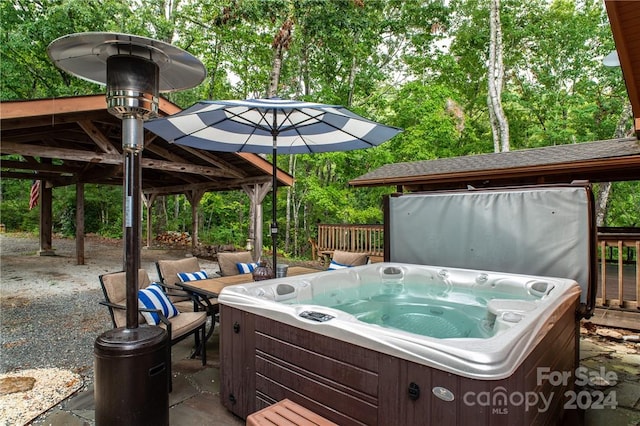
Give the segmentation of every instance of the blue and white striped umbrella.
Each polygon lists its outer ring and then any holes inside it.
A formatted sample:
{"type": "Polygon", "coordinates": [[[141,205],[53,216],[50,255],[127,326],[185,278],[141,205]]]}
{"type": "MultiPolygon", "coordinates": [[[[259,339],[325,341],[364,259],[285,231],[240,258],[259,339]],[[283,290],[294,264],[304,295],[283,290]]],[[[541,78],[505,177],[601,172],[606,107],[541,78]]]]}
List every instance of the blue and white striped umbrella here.
{"type": "Polygon", "coordinates": [[[398,128],[383,125],[364,118],[340,106],[274,98],[265,99],[202,101],[174,115],[145,122],[144,127],[168,141],[178,144],[206,150],[229,152],[273,153],[273,221],[271,226],[274,251],[273,267],[275,271],[277,234],[276,215],[276,157],[278,152],[287,154],[347,151],[376,146],[392,138],[402,130],[398,128]]]}

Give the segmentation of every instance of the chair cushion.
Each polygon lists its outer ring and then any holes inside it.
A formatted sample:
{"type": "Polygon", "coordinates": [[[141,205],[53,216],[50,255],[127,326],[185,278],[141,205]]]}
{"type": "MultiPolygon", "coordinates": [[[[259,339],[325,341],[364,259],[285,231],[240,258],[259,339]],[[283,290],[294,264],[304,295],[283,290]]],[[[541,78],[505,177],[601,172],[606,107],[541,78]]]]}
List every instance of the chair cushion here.
{"type": "MultiPolygon", "coordinates": [[[[126,272],[108,273],[100,276],[100,280],[106,300],[114,304],[126,306],[126,272]]],[[[112,309],[113,317],[114,327],[123,327],[127,324],[126,310],[122,309],[112,309]]],[[[151,282],[148,274],[145,269],[139,269],[138,279],[140,289],[146,288],[151,282]]],[[[137,322],[144,323],[146,319],[140,314],[137,322]]]]}
{"type": "Polygon", "coordinates": [[[347,265],[341,264],[333,260],[332,260],[329,265],[328,270],[336,270],[340,269],[349,268],[351,267],[351,265],[347,265]]]}
{"type": "MultiPolygon", "coordinates": [[[[155,309],[160,310],[167,319],[178,315],[178,311],[172,303],[167,297],[161,287],[154,283],[147,287],[138,291],[138,300],[140,308],[155,309]]],[[[142,314],[148,324],[153,325],[157,325],[161,322],[158,314],[154,312],[142,312],[142,314]]]]}
{"type": "MultiPolygon", "coordinates": [[[[173,340],[177,339],[186,334],[190,333],[193,329],[201,326],[206,323],[207,315],[203,310],[198,312],[184,312],[177,316],[170,319],[171,325],[171,334],[170,338],[173,340]]],[[[165,324],[160,324],[160,327],[166,329],[165,324]]]]}
{"type": "Polygon", "coordinates": [[[334,261],[339,264],[347,266],[358,266],[366,264],[367,260],[367,253],[358,253],[336,250],[335,250],[332,257],[332,261],[334,261]]]}
{"type": "Polygon", "coordinates": [[[236,264],[239,263],[254,263],[251,252],[245,251],[242,252],[221,252],[217,254],[217,258],[220,269],[220,275],[225,276],[238,275],[239,271],[236,264]]]}
{"type": "Polygon", "coordinates": [[[183,272],[196,272],[201,270],[197,257],[188,257],[188,258],[173,260],[159,260],[156,262],[159,275],[161,280],[166,284],[170,284],[172,285],[178,282],[178,273],[183,272]]]}
{"type": "Polygon", "coordinates": [[[240,263],[236,263],[236,265],[240,274],[252,273],[258,265],[256,264],[258,263],[246,263],[238,262],[240,263]]]}
{"type": "Polygon", "coordinates": [[[193,272],[181,272],[177,274],[177,275],[182,282],[196,281],[199,280],[207,279],[209,278],[205,270],[199,270],[201,271],[193,272]]]}

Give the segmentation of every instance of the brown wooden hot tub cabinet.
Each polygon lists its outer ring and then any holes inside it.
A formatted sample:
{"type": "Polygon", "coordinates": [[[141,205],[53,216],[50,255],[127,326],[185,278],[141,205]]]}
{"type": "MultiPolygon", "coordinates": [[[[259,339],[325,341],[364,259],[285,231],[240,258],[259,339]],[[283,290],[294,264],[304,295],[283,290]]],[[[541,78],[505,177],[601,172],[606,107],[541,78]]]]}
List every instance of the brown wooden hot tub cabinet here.
{"type": "Polygon", "coordinates": [[[555,423],[562,416],[566,390],[573,386],[571,379],[566,387],[552,387],[547,380],[538,384],[537,367],[548,367],[550,371],[575,371],[577,351],[575,305],[567,305],[565,310],[558,311],[546,334],[516,371],[509,378],[498,380],[479,380],[463,377],[301,329],[225,305],[221,305],[221,395],[223,406],[243,418],[256,411],[287,398],[328,419],[341,425],[546,425],[555,423]],[[529,392],[542,392],[546,395],[554,395],[550,408],[543,413],[535,407],[505,405],[500,402],[493,406],[470,404],[476,398],[462,398],[467,393],[493,395],[503,386],[506,395],[529,392]],[[451,402],[434,395],[435,387],[446,388],[456,397],[451,402]]]}

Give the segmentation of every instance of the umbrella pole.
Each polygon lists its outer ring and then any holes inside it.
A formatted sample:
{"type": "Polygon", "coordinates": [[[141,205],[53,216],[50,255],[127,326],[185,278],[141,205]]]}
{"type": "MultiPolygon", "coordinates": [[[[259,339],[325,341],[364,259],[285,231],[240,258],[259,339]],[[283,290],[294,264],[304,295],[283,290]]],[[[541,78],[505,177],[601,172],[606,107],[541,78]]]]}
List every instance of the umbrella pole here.
{"type": "Polygon", "coordinates": [[[272,244],[273,257],[272,268],[274,275],[275,273],[277,264],[277,235],[278,231],[277,220],[277,208],[276,204],[277,200],[277,163],[276,159],[277,154],[276,141],[276,137],[274,134],[274,145],[272,153],[272,222],[271,226],[272,244]]]}

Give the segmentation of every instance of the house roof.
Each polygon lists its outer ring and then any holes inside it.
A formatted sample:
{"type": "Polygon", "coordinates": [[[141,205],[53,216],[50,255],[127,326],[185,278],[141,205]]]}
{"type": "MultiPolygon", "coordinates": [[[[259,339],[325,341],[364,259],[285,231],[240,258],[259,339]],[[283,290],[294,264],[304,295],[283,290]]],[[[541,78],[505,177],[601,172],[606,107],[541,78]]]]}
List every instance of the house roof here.
{"type": "MultiPolygon", "coordinates": [[[[122,185],[123,180],[122,129],[121,120],[107,112],[105,95],[85,96],[5,102],[0,102],[0,153],[3,157],[0,169],[0,178],[45,179],[54,186],[63,186],[79,182],[88,183],[122,185]],[[18,153],[22,159],[11,159],[5,156],[18,153]]],[[[141,156],[143,193],[161,195],[182,193],[191,190],[215,191],[241,189],[242,185],[271,182],[272,164],[256,154],[215,152],[184,147],[172,144],[145,130],[145,145],[141,156]]],[[[162,98],[159,107],[161,115],[170,115],[180,111],[179,107],[162,98]]],[[[278,184],[291,185],[294,179],[282,170],[277,171],[278,184]]]]}
{"type": "Polygon", "coordinates": [[[635,137],[611,140],[552,146],[514,151],[412,162],[388,164],[350,181],[351,186],[378,186],[401,185],[410,190],[423,190],[460,188],[469,185],[476,187],[554,183],[567,183],[576,180],[587,180],[592,182],[607,181],[636,180],[640,179],[640,143],[635,137]]]}
{"type": "Polygon", "coordinates": [[[611,28],[630,101],[632,106],[636,132],[640,131],[640,18],[640,3],[636,0],[605,0],[605,4],[609,18],[611,28]]]}

